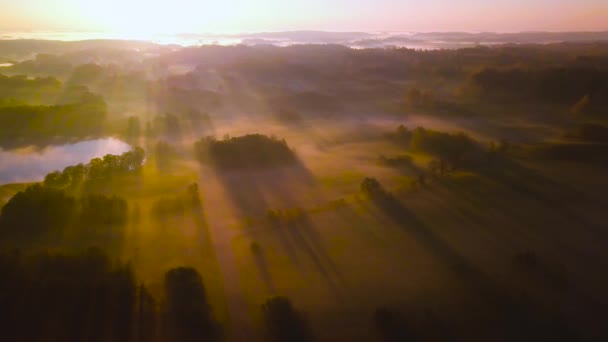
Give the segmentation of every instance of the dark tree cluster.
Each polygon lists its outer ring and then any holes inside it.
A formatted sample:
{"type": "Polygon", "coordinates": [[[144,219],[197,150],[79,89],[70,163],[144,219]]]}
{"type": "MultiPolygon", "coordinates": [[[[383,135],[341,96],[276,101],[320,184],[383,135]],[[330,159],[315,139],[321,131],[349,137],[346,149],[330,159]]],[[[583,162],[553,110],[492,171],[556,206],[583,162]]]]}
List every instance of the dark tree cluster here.
{"type": "Polygon", "coordinates": [[[99,185],[108,182],[117,177],[133,174],[137,174],[141,169],[145,160],[145,151],[138,147],[121,155],[107,155],[102,158],[94,158],[87,165],[80,164],[73,166],[67,167],[61,172],[58,171],[50,173],[45,177],[44,182],[45,186],[62,189],[67,189],[72,190],[78,188],[79,185],[99,185]]]}
{"type": "Polygon", "coordinates": [[[208,302],[204,286],[200,275],[195,269],[191,268],[182,267],[173,269],[166,273],[165,278],[165,298],[166,302],[163,313],[165,325],[165,340],[170,341],[195,342],[196,341],[217,341],[221,339],[221,331],[220,326],[214,317],[208,302]]]}
{"type": "Polygon", "coordinates": [[[393,195],[385,189],[382,185],[377,179],[373,178],[367,177],[362,182],[360,186],[361,192],[375,201],[382,201],[393,200],[393,195]]]}
{"type": "MultiPolygon", "coordinates": [[[[454,134],[427,129],[420,127],[410,131],[406,126],[400,125],[395,132],[388,133],[386,137],[396,143],[412,150],[412,151],[426,153],[438,159],[437,162],[444,168],[450,167],[454,168],[464,166],[468,163],[478,161],[483,154],[483,149],[472,139],[464,133],[460,133],[454,134]]],[[[394,158],[382,158],[381,161],[391,166],[411,164],[411,159],[405,156],[394,158]]]]}
{"type": "MultiPolygon", "coordinates": [[[[72,237],[78,239],[82,238],[97,239],[95,243],[103,243],[105,238],[121,238],[128,218],[128,207],[125,199],[118,197],[110,197],[102,195],[88,195],[79,199],[67,194],[62,190],[35,184],[11,198],[2,209],[0,216],[0,235],[8,241],[17,240],[25,242],[39,242],[48,241],[52,242],[59,238],[68,230],[77,233],[72,237]]],[[[62,239],[58,241],[68,242],[62,239]]]]}
{"type": "Polygon", "coordinates": [[[306,342],[315,340],[311,329],[302,313],[296,310],[288,298],[279,296],[269,299],[262,307],[262,312],[268,339],[275,342],[306,342]]]}
{"type": "Polygon", "coordinates": [[[0,253],[0,328],[3,341],[55,341],[130,342],[135,341],[158,342],[176,342],[221,341],[222,337],[221,326],[216,321],[207,300],[205,289],[200,275],[195,269],[183,267],[166,272],[164,300],[161,305],[148,291],[144,285],[136,286],[134,273],[129,264],[113,261],[97,249],[90,249],[85,252],[71,255],[63,254],[49,254],[26,255],[18,252],[0,253]]]}
{"type": "Polygon", "coordinates": [[[481,93],[483,99],[494,101],[501,100],[510,101],[514,99],[522,101],[557,103],[570,106],[587,97],[591,105],[597,108],[606,108],[608,104],[608,71],[591,67],[571,66],[548,68],[510,68],[506,69],[486,68],[472,75],[472,81],[481,93]]]}
{"type": "Polygon", "coordinates": [[[128,217],[128,206],[126,200],[120,197],[114,196],[110,197],[102,195],[88,195],[79,200],[80,208],[80,218],[83,224],[107,226],[121,226],[127,223],[128,217]]]}
{"type": "Polygon", "coordinates": [[[33,256],[26,256],[16,253],[0,254],[0,327],[2,340],[10,341],[131,341],[136,294],[133,272],[128,265],[112,263],[105,255],[96,250],[91,250],[85,253],[73,256],[45,254],[33,256]]]}
{"type": "Polygon", "coordinates": [[[284,140],[259,134],[252,134],[238,137],[226,138],[223,140],[217,140],[211,137],[205,138],[195,143],[195,150],[197,158],[204,163],[210,163],[216,167],[222,169],[235,169],[266,168],[290,164],[296,162],[296,156],[284,140]]]}
{"type": "Polygon", "coordinates": [[[16,147],[28,145],[47,145],[57,141],[68,141],[76,139],[97,136],[101,134],[105,121],[107,111],[105,101],[99,97],[91,95],[81,102],[72,104],[46,106],[16,105],[0,106],[0,147],[16,147]]]}
{"type": "Polygon", "coordinates": [[[62,190],[50,188],[37,184],[29,187],[24,191],[18,193],[10,199],[2,209],[0,216],[0,233],[5,238],[10,237],[35,240],[40,237],[44,237],[50,232],[59,230],[66,226],[71,219],[75,212],[77,204],[75,198],[68,195],[62,190]]]}
{"type": "Polygon", "coordinates": [[[22,102],[32,102],[38,104],[48,103],[48,99],[54,99],[58,96],[62,89],[62,85],[60,81],[52,77],[36,78],[32,79],[24,75],[8,77],[0,74],[0,100],[14,99],[14,100],[22,102]]]}
{"type": "Polygon", "coordinates": [[[413,150],[430,154],[448,163],[454,167],[460,166],[469,159],[474,159],[480,151],[475,142],[464,133],[453,134],[426,129],[419,127],[413,131],[412,139],[410,145],[413,150]]]}

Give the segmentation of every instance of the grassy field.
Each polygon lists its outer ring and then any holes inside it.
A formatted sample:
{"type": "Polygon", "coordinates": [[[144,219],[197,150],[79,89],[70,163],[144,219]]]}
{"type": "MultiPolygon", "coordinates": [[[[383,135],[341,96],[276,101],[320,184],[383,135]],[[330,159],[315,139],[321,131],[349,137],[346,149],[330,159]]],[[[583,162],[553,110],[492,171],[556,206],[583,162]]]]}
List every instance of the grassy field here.
{"type": "MultiPolygon", "coordinates": [[[[325,125],[322,138],[313,138],[309,130],[290,130],[270,125],[267,133],[284,137],[299,159],[295,165],[270,169],[223,171],[194,161],[190,148],[184,146],[168,170],[159,171],[154,155],[149,156],[138,181],[114,182],[108,192],[128,199],[130,221],[118,256],[131,262],[140,281],[158,298],[162,298],[164,273],[171,268],[190,265],[201,273],[213,312],[233,340],[255,340],[263,336],[261,306],[270,296],[287,296],[306,316],[318,338],[325,341],[367,341],[377,339],[372,317],[378,308],[398,309],[411,333],[425,340],[466,339],[478,340],[499,334],[506,340],[527,336],[527,324],[534,324],[541,340],[576,325],[576,334],[591,337],[600,335],[603,322],[579,314],[588,310],[600,310],[607,277],[602,273],[608,256],[603,245],[605,234],[603,164],[574,161],[541,160],[523,152],[494,168],[452,170],[419,180],[435,157],[400,146],[382,137],[388,126],[372,125],[362,138],[351,131],[325,125]],[[157,217],[159,201],[182,197],[192,183],[198,183],[202,205],[199,211],[157,217]],[[360,190],[364,178],[373,177],[394,196],[390,206],[374,200],[360,190]],[[383,158],[406,158],[409,162],[393,166],[382,162],[383,158]]],[[[0,198],[6,198],[25,188],[26,184],[0,186],[0,198]]]]}

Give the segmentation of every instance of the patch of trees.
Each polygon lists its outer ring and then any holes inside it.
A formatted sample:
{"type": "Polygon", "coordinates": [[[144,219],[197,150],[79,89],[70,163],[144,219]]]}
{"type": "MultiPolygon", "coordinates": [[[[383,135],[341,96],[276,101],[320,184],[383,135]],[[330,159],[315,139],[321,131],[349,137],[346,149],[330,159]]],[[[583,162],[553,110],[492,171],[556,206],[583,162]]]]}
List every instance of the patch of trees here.
{"type": "Polygon", "coordinates": [[[141,170],[145,159],[145,151],[138,147],[121,155],[107,155],[102,158],[94,158],[87,165],[80,164],[73,166],[66,167],[62,172],[58,171],[50,173],[44,178],[44,184],[49,187],[70,190],[77,189],[80,185],[84,185],[85,189],[99,185],[103,185],[118,177],[129,175],[136,174],[141,170]]]}
{"type": "Polygon", "coordinates": [[[268,340],[278,342],[288,341],[299,342],[306,342],[315,340],[311,329],[302,313],[296,310],[288,298],[278,296],[268,300],[262,306],[262,312],[268,340]]]}
{"type": "Polygon", "coordinates": [[[608,71],[589,67],[563,66],[565,67],[541,68],[512,68],[506,69],[486,68],[472,75],[471,80],[481,95],[480,99],[494,101],[499,100],[510,101],[514,99],[522,101],[555,103],[572,106],[586,98],[590,106],[603,108],[608,105],[608,71]]]}
{"type": "Polygon", "coordinates": [[[9,200],[2,209],[0,216],[0,234],[5,238],[30,239],[35,240],[41,237],[46,237],[49,233],[58,231],[66,226],[76,212],[77,201],[74,197],[67,195],[64,191],[43,186],[39,184],[35,184],[18,193],[9,200]]]}
{"type": "Polygon", "coordinates": [[[410,144],[411,150],[427,153],[436,157],[441,161],[444,161],[454,167],[459,167],[466,161],[475,157],[479,149],[476,143],[464,133],[453,134],[426,129],[419,127],[414,130],[410,144]]]}
{"type": "MultiPolygon", "coordinates": [[[[37,53],[35,58],[14,63],[15,64],[3,70],[6,74],[17,75],[21,75],[52,76],[61,78],[69,74],[73,67],[71,61],[63,56],[45,53],[40,53],[40,50],[35,50],[25,56],[22,56],[20,59],[24,57],[29,58],[33,53],[37,53]]],[[[3,53],[6,50],[2,49],[3,53]]]]}
{"type": "Polygon", "coordinates": [[[375,202],[390,202],[395,201],[394,197],[390,192],[386,190],[378,180],[374,178],[366,177],[362,182],[360,186],[361,192],[367,196],[375,202]]]}
{"type": "Polygon", "coordinates": [[[168,271],[165,276],[165,298],[166,302],[163,312],[165,327],[165,340],[170,341],[181,341],[185,342],[206,341],[216,341],[221,340],[221,327],[214,317],[208,302],[205,289],[200,274],[193,268],[180,267],[168,271]]]}
{"type": "Polygon", "coordinates": [[[13,99],[19,101],[29,102],[37,104],[44,104],[55,99],[62,92],[62,85],[60,81],[52,77],[34,78],[30,78],[25,75],[21,75],[9,77],[8,76],[0,75],[0,100],[13,99]]]}
{"type": "MultiPolygon", "coordinates": [[[[427,129],[420,127],[410,131],[407,127],[400,125],[396,131],[387,134],[387,138],[398,144],[406,147],[415,152],[421,152],[437,158],[437,162],[444,168],[450,167],[455,168],[469,165],[473,162],[477,162],[483,154],[482,148],[472,139],[464,133],[458,133],[454,134],[427,129]]],[[[400,159],[390,160],[384,157],[383,161],[391,163],[408,163],[408,159],[400,159]]]]}
{"type": "Polygon", "coordinates": [[[140,341],[169,342],[222,341],[221,327],[215,320],[207,299],[201,276],[195,269],[183,267],[170,270],[165,275],[164,301],[160,302],[151,295],[144,285],[137,286],[132,268],[126,263],[113,261],[96,248],[76,254],[49,254],[26,255],[21,253],[0,253],[0,307],[0,324],[3,340],[18,341],[110,341],[123,342],[140,341]]]}
{"type": "Polygon", "coordinates": [[[4,340],[23,341],[59,340],[64,341],[131,341],[136,295],[136,289],[133,272],[128,265],[121,263],[113,263],[103,254],[96,250],[91,250],[85,253],[71,256],[46,254],[31,256],[25,256],[17,253],[7,254],[0,254],[0,272],[2,276],[0,283],[0,327],[4,340]]]}
{"type": "Polygon", "coordinates": [[[0,107],[0,147],[15,147],[29,145],[46,145],[57,141],[73,140],[95,136],[99,136],[103,131],[107,111],[105,101],[97,96],[89,95],[81,102],[72,104],[48,106],[10,105],[0,107]]]}
{"type": "Polygon", "coordinates": [[[126,200],[120,197],[99,195],[89,195],[79,198],[67,194],[62,190],[45,186],[40,184],[35,184],[18,193],[7,202],[0,213],[0,235],[5,239],[26,242],[49,242],[60,241],[64,233],[70,230],[72,238],[101,238],[96,242],[103,243],[102,238],[121,239],[124,225],[128,222],[128,208],[126,200]]]}
{"type": "Polygon", "coordinates": [[[227,138],[220,140],[210,137],[205,138],[195,143],[195,152],[198,159],[204,163],[210,163],[216,167],[221,169],[266,168],[273,167],[295,163],[297,158],[293,151],[290,149],[285,140],[280,140],[274,137],[270,137],[259,134],[251,134],[238,137],[227,138]]]}

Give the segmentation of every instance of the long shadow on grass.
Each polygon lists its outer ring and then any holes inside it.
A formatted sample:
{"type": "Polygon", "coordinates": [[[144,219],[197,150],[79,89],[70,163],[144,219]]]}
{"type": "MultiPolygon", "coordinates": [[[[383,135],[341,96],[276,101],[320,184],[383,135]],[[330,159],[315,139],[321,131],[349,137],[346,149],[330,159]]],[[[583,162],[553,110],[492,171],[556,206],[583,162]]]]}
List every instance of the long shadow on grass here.
{"type": "Polygon", "coordinates": [[[292,217],[287,218],[276,216],[270,217],[270,222],[282,243],[284,248],[298,267],[301,267],[301,262],[298,256],[298,252],[304,254],[313,264],[316,270],[321,276],[337,300],[342,301],[342,297],[339,284],[343,281],[341,275],[335,264],[329,255],[320,235],[307,213],[300,212],[292,217]]]}
{"type": "Polygon", "coordinates": [[[314,182],[313,177],[308,169],[301,162],[297,162],[288,166],[282,166],[273,168],[257,169],[253,168],[224,170],[216,168],[215,173],[240,214],[247,217],[258,217],[264,215],[271,206],[288,208],[300,206],[298,190],[312,186],[314,182]]]}
{"type": "Polygon", "coordinates": [[[506,159],[501,159],[498,164],[491,167],[486,167],[478,168],[474,171],[487,178],[503,185],[509,188],[524,197],[538,201],[558,215],[569,221],[573,224],[587,229],[598,236],[606,237],[608,230],[607,224],[598,224],[590,221],[586,218],[573,211],[567,204],[573,201],[582,201],[586,200],[586,195],[566,184],[560,183],[550,179],[537,172],[514,161],[506,159]]]}
{"type": "Polygon", "coordinates": [[[254,262],[257,268],[269,294],[276,295],[276,287],[270,273],[268,264],[264,250],[261,247],[254,243],[251,248],[251,251],[253,255],[254,262]]]}
{"type": "Polygon", "coordinates": [[[470,285],[471,289],[486,301],[500,320],[496,329],[492,329],[495,336],[503,336],[509,338],[545,338],[557,336],[564,332],[564,327],[556,324],[554,320],[549,320],[542,314],[538,312],[531,306],[501,290],[497,284],[485,274],[474,266],[465,258],[439,237],[408,208],[379,186],[368,193],[373,203],[398,226],[425,246],[432,253],[441,260],[462,279],[470,285]]]}

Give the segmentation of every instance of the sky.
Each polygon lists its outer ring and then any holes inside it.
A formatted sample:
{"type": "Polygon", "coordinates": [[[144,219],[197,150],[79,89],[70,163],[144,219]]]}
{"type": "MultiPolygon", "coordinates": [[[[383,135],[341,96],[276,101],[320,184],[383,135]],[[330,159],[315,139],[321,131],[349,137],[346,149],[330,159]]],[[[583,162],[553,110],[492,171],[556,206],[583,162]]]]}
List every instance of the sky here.
{"type": "Polygon", "coordinates": [[[608,31],[608,0],[393,0],[173,0],[169,1],[141,0],[0,0],[0,30],[65,30],[110,31],[134,35],[152,33],[226,33],[295,30],[364,31],[482,31],[505,32],[534,31],[608,31]]]}

